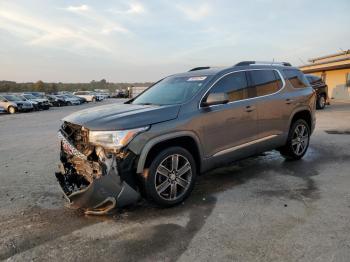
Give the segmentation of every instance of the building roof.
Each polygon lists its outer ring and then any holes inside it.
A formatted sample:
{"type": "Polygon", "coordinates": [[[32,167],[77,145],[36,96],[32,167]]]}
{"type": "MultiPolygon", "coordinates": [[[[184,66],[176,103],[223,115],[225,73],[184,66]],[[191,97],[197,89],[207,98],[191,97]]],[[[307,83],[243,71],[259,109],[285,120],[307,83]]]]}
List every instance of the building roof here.
{"type": "Polygon", "coordinates": [[[343,55],[350,54],[350,49],[343,51],[328,55],[318,57],[314,58],[310,58],[308,61],[312,63],[313,63],[318,60],[322,60],[324,59],[331,58],[343,55]]]}
{"type": "Polygon", "coordinates": [[[324,56],[316,58],[312,58],[308,60],[312,63],[304,65],[303,65],[299,67],[304,73],[309,73],[321,71],[326,71],[333,70],[350,68],[350,50],[346,50],[338,53],[324,56]]]}

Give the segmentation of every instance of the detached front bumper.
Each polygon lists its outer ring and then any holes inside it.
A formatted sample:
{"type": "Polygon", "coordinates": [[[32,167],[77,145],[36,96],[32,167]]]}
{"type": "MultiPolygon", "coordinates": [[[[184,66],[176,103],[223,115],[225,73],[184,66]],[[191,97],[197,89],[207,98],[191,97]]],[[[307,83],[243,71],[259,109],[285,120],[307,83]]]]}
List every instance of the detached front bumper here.
{"type": "Polygon", "coordinates": [[[106,154],[102,148],[95,149],[96,159],[92,160],[82,153],[69,142],[60,131],[58,135],[61,140],[61,162],[59,171],[55,173],[65,197],[68,202],[68,207],[74,209],[84,209],[85,214],[105,214],[115,207],[122,207],[136,202],[139,198],[139,193],[132,187],[122,177],[119,173],[118,158],[115,154],[106,154]]]}

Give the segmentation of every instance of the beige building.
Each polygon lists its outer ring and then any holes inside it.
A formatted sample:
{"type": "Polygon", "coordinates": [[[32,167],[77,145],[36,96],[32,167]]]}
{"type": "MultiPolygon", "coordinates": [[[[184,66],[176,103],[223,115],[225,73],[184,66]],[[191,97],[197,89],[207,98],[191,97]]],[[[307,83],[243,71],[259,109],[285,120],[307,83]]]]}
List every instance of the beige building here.
{"type": "Polygon", "coordinates": [[[329,97],[337,99],[350,100],[350,50],[346,50],[338,53],[315,58],[309,59],[310,64],[305,65],[300,67],[300,68],[304,73],[316,75],[321,77],[327,83],[329,92],[329,97]]]}

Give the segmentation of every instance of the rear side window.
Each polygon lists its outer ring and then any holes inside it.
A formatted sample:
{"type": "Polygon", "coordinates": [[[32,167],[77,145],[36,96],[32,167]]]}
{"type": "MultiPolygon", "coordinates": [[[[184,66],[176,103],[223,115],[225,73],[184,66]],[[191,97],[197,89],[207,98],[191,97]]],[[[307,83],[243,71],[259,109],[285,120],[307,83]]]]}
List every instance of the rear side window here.
{"type": "Polygon", "coordinates": [[[305,76],[301,71],[294,69],[285,69],[283,71],[286,77],[293,86],[295,88],[304,88],[308,86],[309,86],[308,80],[307,80],[305,76]]]}
{"type": "Polygon", "coordinates": [[[305,75],[305,76],[309,82],[309,83],[320,82],[323,80],[319,77],[311,75],[305,75]]]}
{"type": "Polygon", "coordinates": [[[251,81],[251,88],[255,88],[255,96],[262,96],[272,94],[278,91],[282,88],[283,84],[281,79],[278,73],[274,70],[254,70],[249,72],[250,77],[251,81]]]}
{"type": "Polygon", "coordinates": [[[244,72],[236,72],[225,76],[218,81],[210,90],[210,93],[225,93],[227,94],[229,98],[229,102],[231,102],[241,100],[248,98],[247,89],[248,85],[247,82],[246,73],[244,72]]]}

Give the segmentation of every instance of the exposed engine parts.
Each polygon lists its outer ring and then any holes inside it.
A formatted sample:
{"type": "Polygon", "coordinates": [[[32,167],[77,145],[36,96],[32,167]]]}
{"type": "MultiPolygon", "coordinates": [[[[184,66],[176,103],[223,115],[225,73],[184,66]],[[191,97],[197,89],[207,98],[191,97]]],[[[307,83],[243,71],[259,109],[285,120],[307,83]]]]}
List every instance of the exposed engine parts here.
{"type": "Polygon", "coordinates": [[[118,170],[118,162],[123,161],[128,154],[124,152],[117,153],[113,152],[106,152],[104,148],[99,146],[93,146],[88,143],[88,130],[78,126],[65,122],[59,134],[61,141],[61,160],[60,171],[55,174],[67,199],[71,208],[84,208],[86,214],[103,214],[111,210],[116,206],[121,207],[136,202],[139,197],[139,193],[136,190],[120,177],[118,170]]]}

